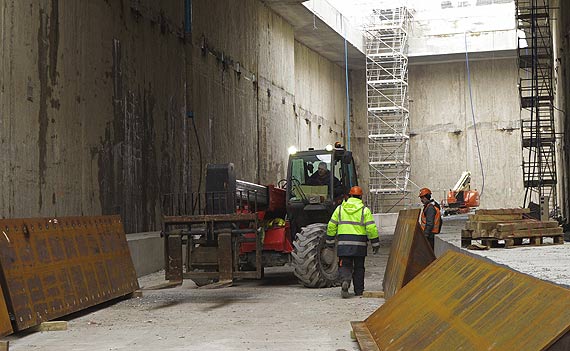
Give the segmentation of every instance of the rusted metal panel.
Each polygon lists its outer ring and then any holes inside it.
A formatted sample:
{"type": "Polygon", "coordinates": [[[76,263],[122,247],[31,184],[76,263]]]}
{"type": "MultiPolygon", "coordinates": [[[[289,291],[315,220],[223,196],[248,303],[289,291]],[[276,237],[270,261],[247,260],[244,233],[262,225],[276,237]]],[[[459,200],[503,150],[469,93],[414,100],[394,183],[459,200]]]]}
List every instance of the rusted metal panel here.
{"type": "Polygon", "coordinates": [[[10,318],[6,304],[6,301],[4,296],[3,289],[0,289],[0,337],[3,336],[8,335],[13,333],[13,331],[10,318]]]}
{"type": "Polygon", "coordinates": [[[400,210],[387,264],[383,282],[383,287],[386,300],[394,295],[426,267],[435,260],[435,256],[431,247],[422,232],[418,220],[421,209],[413,209],[411,210],[400,210]]]}
{"type": "Polygon", "coordinates": [[[15,330],[21,330],[61,316],[69,314],[130,293],[138,288],[138,281],[127,244],[122,222],[119,216],[39,218],[29,219],[8,219],[0,220],[0,229],[4,232],[0,237],[0,258],[2,282],[9,312],[15,316],[15,330]]]}
{"type": "Polygon", "coordinates": [[[377,347],[381,350],[546,350],[570,330],[570,290],[458,252],[450,251],[433,263],[366,319],[365,324],[377,347]]]}

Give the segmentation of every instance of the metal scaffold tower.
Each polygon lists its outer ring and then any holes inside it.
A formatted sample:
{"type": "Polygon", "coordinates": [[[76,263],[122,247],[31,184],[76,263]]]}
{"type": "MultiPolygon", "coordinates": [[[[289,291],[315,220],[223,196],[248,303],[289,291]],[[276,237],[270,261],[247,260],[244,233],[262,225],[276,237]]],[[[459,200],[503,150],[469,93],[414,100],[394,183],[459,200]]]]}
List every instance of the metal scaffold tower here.
{"type": "Polygon", "coordinates": [[[547,0],[517,0],[517,24],[520,32],[518,46],[519,68],[519,87],[521,106],[521,128],[523,152],[523,172],[525,192],[524,207],[528,206],[532,202],[539,205],[543,201],[547,201],[551,209],[557,209],[556,183],[557,185],[555,146],[554,101],[553,78],[553,50],[552,35],[550,25],[550,9],[547,0]]]}
{"type": "Polygon", "coordinates": [[[374,10],[369,23],[365,28],[366,37],[368,126],[370,182],[370,204],[374,212],[392,212],[408,205],[410,200],[408,187],[410,173],[409,150],[408,67],[408,35],[412,14],[406,6],[395,8],[374,10]]]}

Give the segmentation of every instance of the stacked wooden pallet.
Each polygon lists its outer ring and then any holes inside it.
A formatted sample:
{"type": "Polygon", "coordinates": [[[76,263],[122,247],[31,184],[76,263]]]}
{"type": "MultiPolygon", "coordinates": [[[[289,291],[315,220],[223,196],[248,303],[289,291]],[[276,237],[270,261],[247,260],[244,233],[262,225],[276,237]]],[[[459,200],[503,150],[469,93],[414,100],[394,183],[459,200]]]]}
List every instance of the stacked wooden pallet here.
{"type": "Polygon", "coordinates": [[[529,209],[517,209],[491,209],[477,210],[474,214],[470,215],[465,228],[462,232],[462,246],[470,246],[472,239],[481,240],[483,244],[492,247],[498,247],[498,240],[505,240],[505,248],[523,245],[523,239],[529,239],[529,245],[542,245],[544,237],[552,237],[554,244],[564,244],[563,231],[556,221],[541,221],[525,218],[529,214],[529,209]]]}

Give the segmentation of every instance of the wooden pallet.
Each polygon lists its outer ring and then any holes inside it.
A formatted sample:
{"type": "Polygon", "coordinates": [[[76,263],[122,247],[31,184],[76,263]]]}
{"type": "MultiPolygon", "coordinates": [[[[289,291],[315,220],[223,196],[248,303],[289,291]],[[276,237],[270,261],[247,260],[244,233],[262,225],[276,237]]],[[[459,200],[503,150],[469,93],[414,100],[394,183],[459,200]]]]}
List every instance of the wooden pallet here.
{"type": "Polygon", "coordinates": [[[473,240],[480,240],[482,244],[491,248],[507,248],[505,249],[514,248],[532,246],[540,246],[557,245],[564,244],[564,238],[562,234],[558,235],[550,235],[530,237],[504,238],[506,239],[492,238],[481,238],[461,237],[461,245],[465,248],[472,244],[473,240]],[[544,243],[543,238],[548,238],[549,237],[553,239],[553,243],[544,243]],[[528,239],[530,243],[525,243],[523,239],[528,239]],[[505,243],[501,243],[501,241],[505,243]]]}
{"type": "MultiPolygon", "coordinates": [[[[462,244],[464,248],[471,239],[478,239],[484,241],[484,244],[490,247],[498,247],[497,243],[497,239],[508,240],[506,247],[521,245],[523,237],[525,239],[548,237],[556,237],[563,234],[563,230],[558,226],[558,222],[554,221],[541,221],[523,218],[525,214],[529,213],[529,209],[512,208],[514,209],[492,209],[478,210],[474,215],[470,215],[464,230],[462,230],[462,244]]],[[[542,241],[542,239],[532,239],[531,242],[535,244],[542,241]]],[[[556,238],[555,242],[560,239],[556,238]]]]}

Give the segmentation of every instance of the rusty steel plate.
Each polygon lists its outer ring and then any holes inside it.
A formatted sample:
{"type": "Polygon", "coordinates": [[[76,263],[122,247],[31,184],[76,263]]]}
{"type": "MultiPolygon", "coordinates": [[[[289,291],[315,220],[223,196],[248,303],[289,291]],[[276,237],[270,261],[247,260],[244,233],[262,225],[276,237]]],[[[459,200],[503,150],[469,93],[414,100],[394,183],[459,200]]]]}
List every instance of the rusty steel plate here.
{"type": "Polygon", "coordinates": [[[13,331],[10,318],[6,304],[6,301],[2,290],[0,287],[0,337],[3,336],[8,335],[13,333],[13,331]]]}
{"type": "Polygon", "coordinates": [[[412,209],[410,210],[401,210],[398,217],[393,239],[383,281],[383,287],[385,299],[389,299],[418,274],[431,263],[436,259],[432,248],[422,232],[418,221],[421,209],[412,209]]]}
{"type": "Polygon", "coordinates": [[[130,293],[138,289],[137,277],[128,248],[122,223],[119,216],[40,218],[26,219],[8,219],[0,220],[0,256],[1,272],[0,276],[9,312],[15,317],[14,326],[16,330],[22,330],[49,320],[63,316],[130,293]]]}
{"type": "Polygon", "coordinates": [[[359,332],[355,331],[358,340],[360,333],[367,342],[371,337],[379,350],[502,350],[513,351],[559,349],[559,338],[566,337],[570,327],[570,290],[459,252],[449,251],[422,272],[364,321],[366,328],[359,328],[358,322],[354,322],[359,332]]]}

